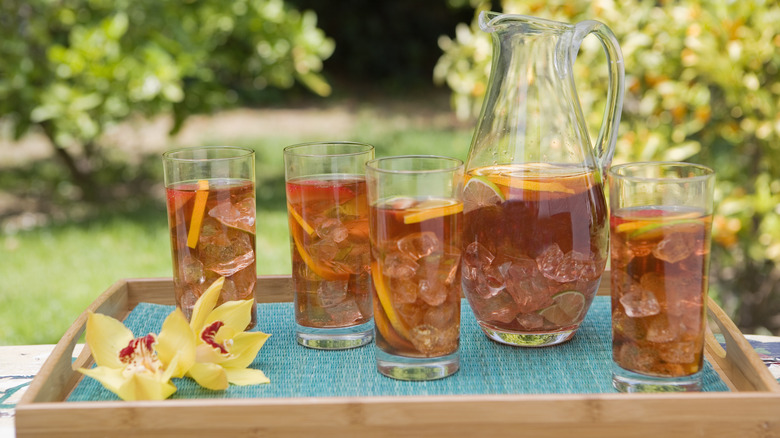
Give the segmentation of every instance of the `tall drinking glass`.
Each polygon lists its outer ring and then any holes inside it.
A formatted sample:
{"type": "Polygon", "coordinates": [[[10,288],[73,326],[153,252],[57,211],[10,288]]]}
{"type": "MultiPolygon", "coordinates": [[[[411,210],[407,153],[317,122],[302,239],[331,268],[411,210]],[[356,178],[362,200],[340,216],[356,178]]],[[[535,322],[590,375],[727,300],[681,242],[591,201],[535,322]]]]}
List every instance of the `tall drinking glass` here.
{"type": "Polygon", "coordinates": [[[331,142],[302,144],[285,147],[284,152],[287,202],[292,256],[292,279],[295,295],[296,340],[303,346],[319,349],[341,349],[358,347],[369,343],[373,337],[369,266],[368,207],[366,195],[365,163],[374,157],[374,149],[372,145],[350,142],[331,142]]]}
{"type": "Polygon", "coordinates": [[[454,158],[429,156],[401,156],[373,160],[366,165],[371,243],[371,267],[375,325],[377,369],[381,374],[401,380],[428,380],[446,377],[459,369],[459,343],[461,288],[460,267],[461,247],[463,162],[454,158]]]}
{"type": "Polygon", "coordinates": [[[699,165],[675,162],[645,162],[613,166],[609,172],[610,201],[612,320],[613,344],[613,387],[623,392],[678,391],[695,391],[700,389],[700,372],[702,368],[706,301],[710,253],[710,241],[713,206],[714,173],[711,169],[699,165]]]}
{"type": "MultiPolygon", "coordinates": [[[[218,304],[233,300],[254,299],[256,279],[255,234],[255,155],[253,150],[238,147],[209,146],[173,150],[163,153],[164,178],[167,195],[167,207],[172,251],[174,284],[176,303],[189,319],[196,301],[215,280],[224,276],[225,280],[218,304]]],[[[256,309],[253,307],[250,328],[256,326],[256,309]]]]}

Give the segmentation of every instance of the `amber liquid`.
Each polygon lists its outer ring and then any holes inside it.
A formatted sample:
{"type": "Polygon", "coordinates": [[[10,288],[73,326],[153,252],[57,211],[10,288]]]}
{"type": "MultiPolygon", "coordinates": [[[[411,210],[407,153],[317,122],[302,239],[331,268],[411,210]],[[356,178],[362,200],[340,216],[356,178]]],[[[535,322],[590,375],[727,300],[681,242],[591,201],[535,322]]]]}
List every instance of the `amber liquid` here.
{"type": "Polygon", "coordinates": [[[463,256],[463,288],[472,308],[483,327],[503,332],[523,334],[551,333],[576,329],[582,321],[598,287],[607,260],[608,216],[601,183],[593,173],[539,164],[535,166],[521,165],[507,165],[478,168],[469,172],[467,178],[484,178],[500,190],[504,200],[484,205],[467,206],[464,211],[463,256]],[[555,295],[567,291],[577,291],[583,295],[581,310],[563,309],[572,315],[558,312],[554,322],[544,316],[544,310],[555,304],[555,295]]]}
{"type": "MultiPolygon", "coordinates": [[[[459,343],[460,321],[460,246],[462,214],[458,208],[449,210],[455,212],[444,214],[449,207],[436,207],[429,209],[428,219],[406,224],[404,218],[411,213],[418,214],[431,204],[439,204],[442,200],[397,198],[388,202],[371,206],[372,273],[373,281],[372,286],[377,346],[385,352],[394,355],[417,358],[446,356],[457,351],[459,343]]],[[[453,203],[459,208],[461,203],[453,203]]]]}
{"type": "MultiPolygon", "coordinates": [[[[173,260],[174,287],[177,304],[189,319],[196,301],[215,280],[222,276],[226,277],[217,306],[227,301],[253,299],[256,280],[255,237],[255,198],[254,183],[244,180],[212,179],[209,183],[203,217],[195,247],[188,246],[188,242],[198,188],[198,182],[186,182],[173,185],[167,188],[167,205],[173,260]]],[[[251,322],[248,329],[256,325],[256,311],[253,307],[251,322]]]]}
{"type": "Polygon", "coordinates": [[[330,175],[326,178],[306,178],[287,181],[288,216],[291,237],[292,277],[295,294],[295,315],[297,323],[303,326],[318,328],[334,328],[355,326],[371,321],[371,307],[369,263],[368,210],[365,179],[359,176],[341,175],[330,175]]]}
{"type": "Polygon", "coordinates": [[[701,371],[705,320],[704,300],[707,292],[710,246],[711,217],[693,209],[668,209],[657,208],[626,209],[613,212],[611,217],[613,356],[615,363],[627,370],[646,375],[665,377],[677,377],[690,375],[701,371]]]}

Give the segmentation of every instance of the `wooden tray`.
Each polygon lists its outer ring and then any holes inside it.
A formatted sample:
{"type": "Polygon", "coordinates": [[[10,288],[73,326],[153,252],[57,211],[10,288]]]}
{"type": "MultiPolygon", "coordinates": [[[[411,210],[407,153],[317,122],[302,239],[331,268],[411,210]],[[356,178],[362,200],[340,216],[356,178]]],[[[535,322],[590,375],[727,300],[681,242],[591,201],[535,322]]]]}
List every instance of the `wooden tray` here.
{"type": "MultiPolygon", "coordinates": [[[[417,396],[176,400],[133,402],[64,402],[82,376],[73,369],[93,363],[88,348],[71,364],[72,352],[85,328],[86,312],[82,314],[64,335],[16,408],[16,428],[18,437],[104,437],[155,436],[306,437],[472,436],[522,435],[537,437],[617,437],[655,435],[662,437],[780,437],[780,387],[737,328],[714,302],[710,301],[708,313],[726,339],[725,351],[709,333],[704,353],[733,392],[720,393],[650,394],[490,395],[417,396]]],[[[121,320],[140,302],[174,305],[172,279],[130,279],[117,282],[88,307],[91,311],[108,314],[121,320]]],[[[256,293],[259,302],[281,302],[293,300],[289,276],[259,277],[256,293]]],[[[609,273],[603,279],[599,294],[609,294],[609,273]]]]}

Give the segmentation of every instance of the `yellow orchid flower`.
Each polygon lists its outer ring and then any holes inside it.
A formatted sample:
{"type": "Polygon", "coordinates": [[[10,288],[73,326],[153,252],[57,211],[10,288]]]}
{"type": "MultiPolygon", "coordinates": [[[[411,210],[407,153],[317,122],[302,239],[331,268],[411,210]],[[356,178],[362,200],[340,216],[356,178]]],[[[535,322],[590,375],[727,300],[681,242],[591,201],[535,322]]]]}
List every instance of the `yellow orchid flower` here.
{"type": "Polygon", "coordinates": [[[166,399],[176,391],[176,387],[169,381],[173,377],[182,377],[195,361],[195,338],[181,310],[177,309],[165,319],[159,337],[151,333],[138,338],[118,320],[106,315],[93,313],[89,313],[86,328],[86,341],[98,366],[90,369],[79,368],[78,371],[97,380],[106,388],[124,400],[159,400],[166,399]]]}
{"type": "Polygon", "coordinates": [[[225,278],[221,277],[208,288],[195,304],[190,322],[190,327],[196,338],[195,362],[189,369],[187,375],[193,378],[199,385],[212,390],[226,389],[229,383],[239,385],[247,385],[269,383],[270,381],[261,370],[248,368],[270,335],[260,332],[244,332],[251,319],[251,307],[255,305],[253,300],[227,301],[215,309],[225,278]]]}

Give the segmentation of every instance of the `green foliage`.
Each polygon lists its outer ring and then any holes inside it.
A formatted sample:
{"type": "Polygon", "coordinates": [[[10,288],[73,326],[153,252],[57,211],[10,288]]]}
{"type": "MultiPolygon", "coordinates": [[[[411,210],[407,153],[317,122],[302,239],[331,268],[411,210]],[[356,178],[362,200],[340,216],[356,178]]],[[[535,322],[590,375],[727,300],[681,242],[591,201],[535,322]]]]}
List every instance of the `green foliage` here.
{"type": "MultiPolygon", "coordinates": [[[[723,1],[715,0],[670,1],[502,0],[503,11],[573,23],[590,18],[605,22],[616,34],[625,58],[626,92],[615,162],[651,160],[693,161],[715,167],[718,180],[716,195],[718,204],[713,231],[714,248],[712,266],[713,290],[741,326],[750,331],[765,329],[780,333],[780,29],[780,3],[768,0],[723,1]]],[[[469,25],[460,24],[454,39],[442,37],[439,43],[444,52],[435,70],[435,78],[452,88],[452,104],[462,118],[477,115],[485,91],[492,55],[489,35],[480,31],[475,20],[469,25]]],[[[598,132],[606,93],[604,58],[595,38],[586,38],[574,68],[578,91],[591,133],[598,132]]],[[[479,9],[491,7],[483,1],[479,9]]]]}
{"type": "Polygon", "coordinates": [[[316,16],[311,12],[299,12],[286,6],[283,0],[238,0],[227,2],[215,0],[165,1],[149,0],[5,0],[0,5],[0,97],[0,116],[13,123],[18,138],[34,126],[47,135],[83,189],[94,164],[89,160],[100,152],[96,143],[105,128],[135,114],[148,117],[161,113],[174,113],[176,129],[188,115],[236,105],[245,96],[267,87],[290,88],[297,80],[319,95],[329,95],[330,87],[320,74],[323,60],[332,54],[334,45],[316,25],[316,16]],[[74,154],[81,154],[81,160],[74,159],[74,154]]]}

